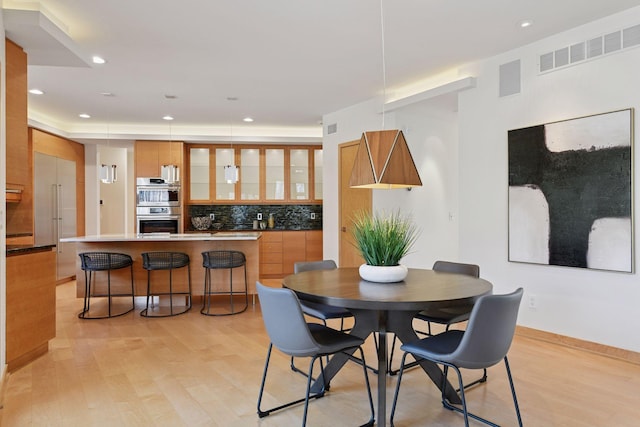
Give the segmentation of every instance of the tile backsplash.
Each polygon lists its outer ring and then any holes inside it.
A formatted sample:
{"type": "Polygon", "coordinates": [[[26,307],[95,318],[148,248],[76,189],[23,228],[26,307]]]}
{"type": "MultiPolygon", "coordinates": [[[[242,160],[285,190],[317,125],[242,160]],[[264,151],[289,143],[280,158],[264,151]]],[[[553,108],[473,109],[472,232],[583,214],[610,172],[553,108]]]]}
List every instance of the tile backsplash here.
{"type": "Polygon", "coordinates": [[[215,215],[214,224],[218,223],[222,225],[220,229],[225,230],[244,230],[253,229],[254,221],[258,219],[258,214],[262,214],[262,221],[267,225],[270,213],[274,218],[274,229],[281,230],[317,230],[322,229],[322,205],[189,205],[187,209],[188,216],[185,220],[185,229],[189,231],[196,230],[191,223],[191,217],[215,215]]]}

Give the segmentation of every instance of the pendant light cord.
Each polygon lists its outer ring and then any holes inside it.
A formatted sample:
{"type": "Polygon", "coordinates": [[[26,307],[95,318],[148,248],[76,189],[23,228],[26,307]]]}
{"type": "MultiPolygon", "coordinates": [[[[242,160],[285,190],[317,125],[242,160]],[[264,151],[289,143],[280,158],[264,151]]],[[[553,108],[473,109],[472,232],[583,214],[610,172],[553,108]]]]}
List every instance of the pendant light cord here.
{"type": "Polygon", "coordinates": [[[380,0],[380,12],[381,34],[381,42],[382,64],[383,90],[382,109],[382,130],[386,129],[385,128],[385,114],[386,92],[386,78],[385,43],[384,18],[383,7],[383,0],[380,0]]]}

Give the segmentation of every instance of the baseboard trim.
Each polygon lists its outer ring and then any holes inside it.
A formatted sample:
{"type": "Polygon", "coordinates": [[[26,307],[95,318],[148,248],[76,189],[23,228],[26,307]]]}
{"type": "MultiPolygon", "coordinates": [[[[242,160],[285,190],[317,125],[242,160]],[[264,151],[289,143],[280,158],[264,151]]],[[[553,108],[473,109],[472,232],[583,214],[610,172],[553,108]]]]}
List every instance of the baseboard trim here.
{"type": "Polygon", "coordinates": [[[10,375],[8,371],[8,365],[5,365],[3,370],[2,377],[0,380],[0,409],[4,409],[4,399],[6,390],[8,383],[9,375],[10,375]]]}
{"type": "Polygon", "coordinates": [[[36,359],[48,352],[48,341],[12,360],[7,362],[7,368],[9,372],[13,372],[27,365],[36,359]]]}
{"type": "Polygon", "coordinates": [[[516,335],[523,337],[529,338],[561,345],[586,351],[640,365],[640,353],[592,342],[543,331],[531,328],[520,326],[516,326],[516,335]]]}

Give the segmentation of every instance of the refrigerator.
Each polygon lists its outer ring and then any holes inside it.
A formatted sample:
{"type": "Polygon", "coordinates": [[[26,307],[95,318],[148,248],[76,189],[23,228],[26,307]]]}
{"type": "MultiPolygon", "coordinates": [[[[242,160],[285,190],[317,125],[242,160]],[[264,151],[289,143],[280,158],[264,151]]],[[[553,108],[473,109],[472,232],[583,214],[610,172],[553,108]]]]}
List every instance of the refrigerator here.
{"type": "Polygon", "coordinates": [[[34,156],[34,190],[35,232],[34,239],[36,245],[56,244],[57,260],[57,280],[76,275],[75,243],[61,243],[60,238],[76,236],[76,166],[74,161],[62,159],[35,151],[34,156]]]}

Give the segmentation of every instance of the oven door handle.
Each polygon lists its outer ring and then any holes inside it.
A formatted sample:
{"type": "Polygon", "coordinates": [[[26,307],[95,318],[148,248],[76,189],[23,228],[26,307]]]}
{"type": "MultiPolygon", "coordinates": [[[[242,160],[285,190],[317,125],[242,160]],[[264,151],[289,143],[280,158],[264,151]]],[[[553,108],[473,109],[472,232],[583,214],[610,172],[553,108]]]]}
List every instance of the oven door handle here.
{"type": "Polygon", "coordinates": [[[138,220],[177,220],[181,219],[179,215],[139,215],[137,216],[138,220]]]}

